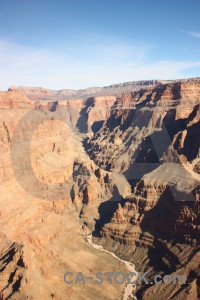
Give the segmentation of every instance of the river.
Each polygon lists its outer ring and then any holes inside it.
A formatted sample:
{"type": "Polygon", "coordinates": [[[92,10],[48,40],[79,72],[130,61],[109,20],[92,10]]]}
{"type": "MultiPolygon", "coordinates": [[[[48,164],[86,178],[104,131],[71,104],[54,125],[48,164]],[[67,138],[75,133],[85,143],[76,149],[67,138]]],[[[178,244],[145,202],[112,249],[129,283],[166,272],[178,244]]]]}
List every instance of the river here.
{"type": "MultiPolygon", "coordinates": [[[[127,261],[121,259],[113,253],[109,251],[104,249],[101,245],[95,244],[92,240],[92,235],[88,235],[90,236],[87,236],[87,240],[89,244],[90,245],[94,248],[101,251],[105,252],[109,254],[118,260],[125,264],[129,272],[133,272],[137,274],[137,272],[135,270],[135,266],[131,262],[127,261]]],[[[126,284],[123,296],[123,300],[129,300],[129,297],[133,298],[133,296],[136,300],[136,297],[134,296],[133,295],[134,290],[135,292],[136,286],[135,284],[127,283],[126,284]]],[[[130,279],[131,282],[135,280],[136,282],[137,278],[137,275],[136,276],[132,276],[130,279]]]]}

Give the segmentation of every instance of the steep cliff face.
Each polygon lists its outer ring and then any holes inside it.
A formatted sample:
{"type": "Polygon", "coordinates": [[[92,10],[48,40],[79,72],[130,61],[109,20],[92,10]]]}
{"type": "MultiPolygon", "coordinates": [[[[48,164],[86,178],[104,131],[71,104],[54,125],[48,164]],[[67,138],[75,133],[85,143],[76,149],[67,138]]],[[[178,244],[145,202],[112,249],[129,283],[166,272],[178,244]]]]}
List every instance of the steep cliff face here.
{"type": "MultiPolygon", "coordinates": [[[[64,299],[66,295],[70,299],[78,298],[81,293],[84,297],[91,295],[99,295],[100,299],[111,299],[108,297],[109,283],[102,292],[100,287],[90,284],[85,287],[80,286],[75,289],[66,285],[63,278],[66,271],[77,272],[77,265],[85,275],[90,275],[90,268],[93,272],[102,271],[106,272],[107,266],[111,269],[115,267],[115,260],[99,253],[99,258],[96,262],[96,256],[84,241],[83,228],[94,228],[95,220],[99,218],[98,208],[100,204],[112,197],[112,192],[116,181],[105,171],[100,169],[87,155],[83,148],[80,136],[75,133],[76,124],[81,110],[85,105],[83,101],[76,100],[74,104],[65,101],[47,102],[32,102],[24,95],[12,92],[0,93],[0,151],[1,155],[0,180],[1,199],[0,204],[0,272],[1,276],[0,289],[0,299],[6,299],[10,297],[16,299],[64,299]],[[73,259],[74,254],[78,259],[73,259]],[[78,220],[81,215],[81,222],[78,220]]],[[[123,288],[115,285],[112,289],[112,299],[116,299],[123,292],[123,288]]],[[[122,263],[119,268],[124,271],[122,263]]]]}
{"type": "MultiPolygon", "coordinates": [[[[200,235],[200,224],[199,219],[200,205],[199,198],[200,192],[199,187],[194,190],[194,201],[188,201],[184,200],[184,202],[174,200],[173,194],[167,185],[160,184],[140,181],[135,188],[135,193],[138,195],[129,196],[129,198],[124,200],[125,203],[119,205],[112,217],[110,222],[104,225],[101,232],[101,235],[106,238],[111,237],[116,241],[126,245],[145,244],[145,241],[143,233],[148,232],[152,239],[152,243],[155,239],[164,238],[169,240],[172,238],[178,241],[191,243],[194,245],[200,243],[199,237],[200,235]],[[150,189],[150,193],[146,192],[150,189]]],[[[149,241],[147,240],[147,247],[149,241]]]]}
{"type": "Polygon", "coordinates": [[[132,186],[132,192],[118,202],[118,206],[114,207],[107,221],[100,230],[101,243],[106,247],[113,250],[123,257],[131,259],[136,265],[138,269],[149,272],[148,278],[152,279],[154,275],[159,274],[163,275],[183,272],[187,279],[187,284],[173,289],[163,284],[159,287],[155,286],[138,286],[137,296],[141,299],[153,299],[158,293],[158,299],[182,299],[186,294],[188,299],[199,298],[200,294],[199,275],[198,271],[199,265],[200,225],[200,188],[199,165],[200,158],[199,154],[200,142],[200,82],[191,83],[186,82],[165,85],[157,88],[124,95],[117,101],[110,116],[105,122],[100,130],[91,137],[85,140],[85,146],[91,158],[101,167],[107,170],[122,173],[132,186]],[[185,257],[181,256],[184,248],[188,250],[185,257]]]}
{"type": "MultiPolygon", "coordinates": [[[[196,157],[199,146],[199,105],[200,87],[199,82],[189,83],[178,83],[165,85],[152,89],[126,94],[119,98],[111,108],[112,112],[109,118],[105,120],[100,129],[92,137],[85,140],[86,148],[89,155],[96,163],[105,169],[110,170],[115,170],[119,172],[130,172],[130,165],[134,162],[155,162],[158,155],[162,158],[163,152],[167,150],[174,139],[181,139],[181,144],[179,147],[179,153],[186,154],[187,148],[187,143],[189,146],[189,135],[195,136],[194,157],[196,157]],[[155,151],[153,143],[156,144],[157,149],[155,151]],[[180,149],[182,144],[185,150],[180,149]]],[[[178,140],[174,140],[175,147],[177,151],[178,140]]],[[[187,158],[190,160],[193,158],[190,154],[187,158]]]]}
{"type": "MultiPolygon", "coordinates": [[[[69,200],[73,203],[75,203],[80,211],[85,204],[91,203],[99,203],[103,200],[107,200],[112,196],[111,192],[115,183],[106,172],[102,170],[101,175],[101,179],[94,174],[99,168],[89,158],[85,152],[80,137],[75,134],[75,128],[81,111],[87,102],[77,100],[74,104],[66,101],[50,102],[39,102],[33,103],[25,96],[10,92],[8,93],[2,93],[0,102],[2,106],[0,113],[0,144],[1,158],[0,182],[5,183],[14,184],[15,180],[29,193],[35,197],[42,199],[61,200],[69,200]],[[76,115],[73,110],[73,105],[75,105],[76,115]],[[108,179],[106,184],[103,177],[108,179]]],[[[97,113],[92,119],[91,124],[98,118],[97,113]]],[[[97,106],[94,99],[92,99],[92,104],[97,106]]],[[[99,118],[103,118],[103,115],[99,114],[99,118]]],[[[94,216],[89,216],[92,220],[94,216]]],[[[106,102],[110,100],[109,97],[106,102]]]]}
{"type": "Polygon", "coordinates": [[[100,267],[110,269],[115,268],[115,261],[103,254],[95,253],[85,244],[82,234],[93,231],[99,238],[99,242],[119,255],[134,262],[137,270],[149,270],[149,277],[159,274],[185,273],[188,283],[184,286],[138,286],[137,294],[139,299],[153,299],[159,294],[160,299],[191,299],[198,298],[200,293],[199,255],[200,237],[200,80],[193,80],[163,82],[153,81],[121,84],[103,88],[97,88],[80,91],[64,91],[54,92],[43,89],[10,88],[9,92],[0,92],[0,152],[1,156],[0,181],[1,200],[0,205],[0,240],[2,241],[0,251],[0,268],[1,272],[0,299],[5,299],[13,296],[17,299],[29,297],[33,299],[43,298],[63,299],[66,294],[69,299],[76,299],[81,292],[85,297],[89,295],[95,299],[120,299],[124,287],[106,285],[103,291],[97,286],[90,284],[82,289],[63,286],[63,275],[67,270],[76,271],[79,264],[81,272],[101,271],[100,267]],[[45,287],[39,291],[35,288],[41,281],[45,287]],[[113,295],[106,296],[111,287],[113,295]]]}

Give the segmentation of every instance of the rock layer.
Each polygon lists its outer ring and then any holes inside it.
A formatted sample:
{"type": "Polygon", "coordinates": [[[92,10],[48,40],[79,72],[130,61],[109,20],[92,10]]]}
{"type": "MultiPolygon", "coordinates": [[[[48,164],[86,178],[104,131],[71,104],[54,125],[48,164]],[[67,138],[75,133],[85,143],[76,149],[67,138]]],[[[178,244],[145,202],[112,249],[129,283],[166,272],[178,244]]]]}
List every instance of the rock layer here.
{"type": "MultiPolygon", "coordinates": [[[[149,278],[157,274],[185,274],[188,282],[184,285],[169,286],[143,285],[137,287],[138,299],[168,299],[199,299],[200,291],[199,257],[200,237],[200,179],[199,175],[200,153],[200,82],[198,78],[192,80],[172,81],[141,81],[79,91],[71,91],[67,90],[55,92],[43,89],[27,88],[12,88],[7,92],[0,92],[0,151],[1,155],[0,182],[1,199],[0,204],[1,227],[0,268],[1,272],[0,299],[11,297],[15,299],[64,299],[66,295],[70,299],[78,299],[82,294],[84,299],[121,299],[123,287],[106,284],[103,290],[91,284],[85,287],[64,285],[63,276],[66,271],[77,271],[77,266],[88,274],[107,269],[113,270],[117,268],[114,259],[110,259],[104,254],[94,253],[86,244],[82,235],[92,231],[99,236],[99,242],[126,260],[130,260],[136,264],[137,271],[149,271],[149,278]],[[36,290],[42,281],[42,288],[36,290]]],[[[124,267],[119,265],[121,271],[124,267]]]]}

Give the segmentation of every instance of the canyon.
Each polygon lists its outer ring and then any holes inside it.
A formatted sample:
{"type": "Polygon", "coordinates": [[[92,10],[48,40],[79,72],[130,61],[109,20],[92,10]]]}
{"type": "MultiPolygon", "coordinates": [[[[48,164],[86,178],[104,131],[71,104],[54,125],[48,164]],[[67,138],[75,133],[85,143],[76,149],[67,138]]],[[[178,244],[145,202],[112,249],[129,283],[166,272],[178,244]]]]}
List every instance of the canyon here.
{"type": "Polygon", "coordinates": [[[148,280],[157,275],[185,274],[187,284],[165,285],[137,285],[134,294],[126,299],[185,299],[200,299],[200,78],[193,79],[160,81],[156,80],[123,83],[101,88],[91,88],[78,91],[72,90],[52,91],[42,88],[10,87],[8,91],[0,93],[0,152],[1,156],[0,177],[0,189],[1,193],[0,210],[0,299],[123,299],[125,285],[110,284],[96,285],[91,282],[85,285],[66,285],[63,278],[66,272],[81,272],[86,275],[109,271],[128,272],[123,260],[134,264],[137,272],[148,272],[148,280]],[[92,234],[94,243],[106,251],[99,251],[87,243],[86,237],[92,234]],[[118,259],[106,252],[116,253],[118,259]]]}

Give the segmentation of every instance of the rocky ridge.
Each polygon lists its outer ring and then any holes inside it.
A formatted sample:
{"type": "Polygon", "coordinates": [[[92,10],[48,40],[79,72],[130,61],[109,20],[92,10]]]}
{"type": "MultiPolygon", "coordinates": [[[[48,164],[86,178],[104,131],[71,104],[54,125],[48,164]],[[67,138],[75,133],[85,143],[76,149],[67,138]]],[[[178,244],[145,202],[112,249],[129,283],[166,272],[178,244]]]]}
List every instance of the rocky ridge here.
{"type": "MultiPolygon", "coordinates": [[[[92,97],[101,96],[113,95],[114,96],[119,96],[123,93],[131,92],[135,90],[138,90],[143,87],[148,87],[160,85],[168,83],[173,82],[172,80],[143,80],[139,81],[135,81],[123,83],[115,84],[109,86],[101,87],[95,87],[78,90],[67,89],[55,91],[39,87],[19,87],[11,86],[8,91],[20,92],[27,95],[30,99],[35,101],[40,100],[45,100],[49,101],[56,100],[79,99],[80,98],[84,99],[92,97]]],[[[199,80],[197,78],[192,78],[191,81],[199,80]]],[[[181,81],[187,81],[182,79],[181,81]]],[[[179,82],[181,80],[176,80],[179,82]]]]}

